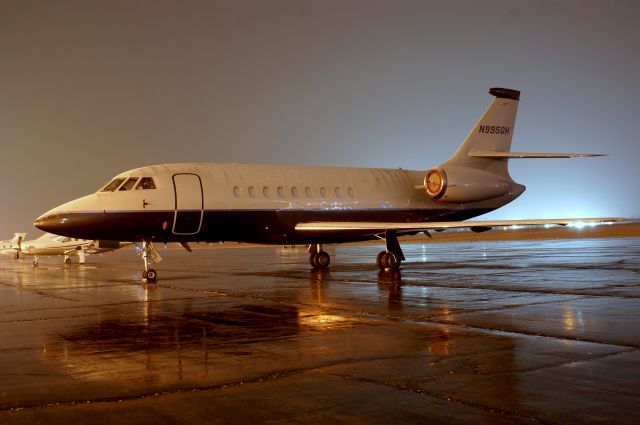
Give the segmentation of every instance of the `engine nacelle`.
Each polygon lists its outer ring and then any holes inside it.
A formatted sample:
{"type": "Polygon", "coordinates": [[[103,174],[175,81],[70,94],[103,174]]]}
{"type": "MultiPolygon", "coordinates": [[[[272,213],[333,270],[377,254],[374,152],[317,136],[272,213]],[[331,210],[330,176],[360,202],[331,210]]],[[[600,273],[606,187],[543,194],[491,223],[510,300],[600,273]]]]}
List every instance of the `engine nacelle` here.
{"type": "Polygon", "coordinates": [[[105,240],[99,240],[95,241],[95,248],[102,249],[117,249],[121,247],[122,246],[120,242],[119,241],[105,240]]]}
{"type": "Polygon", "coordinates": [[[462,203],[482,201],[499,197],[509,193],[511,186],[511,182],[502,177],[486,171],[472,168],[451,166],[444,169],[439,167],[428,170],[426,174],[424,184],[427,194],[435,200],[442,202],[455,203],[462,203]]]}

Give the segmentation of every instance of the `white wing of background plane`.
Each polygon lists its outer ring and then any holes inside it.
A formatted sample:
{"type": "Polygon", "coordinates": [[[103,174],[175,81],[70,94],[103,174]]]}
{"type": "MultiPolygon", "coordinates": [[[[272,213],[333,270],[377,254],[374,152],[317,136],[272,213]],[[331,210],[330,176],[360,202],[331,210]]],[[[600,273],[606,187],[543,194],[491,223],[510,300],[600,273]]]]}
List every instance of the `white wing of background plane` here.
{"type": "Polygon", "coordinates": [[[466,221],[434,222],[411,222],[407,223],[385,222],[312,222],[300,223],[296,225],[296,230],[312,232],[317,231],[378,231],[383,232],[387,230],[404,231],[411,231],[440,230],[467,228],[474,231],[484,231],[492,229],[494,227],[525,226],[558,225],[565,226],[570,224],[581,223],[587,224],[592,223],[596,224],[601,223],[616,223],[628,221],[634,221],[634,219],[614,217],[604,217],[602,218],[547,219],[513,220],[466,221]]]}

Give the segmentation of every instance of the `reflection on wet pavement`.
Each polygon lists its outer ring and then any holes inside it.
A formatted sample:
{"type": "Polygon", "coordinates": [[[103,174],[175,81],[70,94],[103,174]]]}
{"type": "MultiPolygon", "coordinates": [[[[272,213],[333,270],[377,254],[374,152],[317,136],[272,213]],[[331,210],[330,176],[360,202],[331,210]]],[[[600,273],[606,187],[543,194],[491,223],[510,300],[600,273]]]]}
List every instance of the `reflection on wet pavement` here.
{"type": "Polygon", "coordinates": [[[131,250],[91,257],[86,265],[63,266],[55,259],[44,259],[37,270],[27,261],[0,259],[0,423],[68,422],[73,423],[148,423],[150,413],[157,422],[260,423],[638,423],[640,394],[640,284],[640,238],[546,241],[523,241],[404,245],[407,260],[400,272],[378,272],[373,261],[380,247],[372,245],[328,247],[334,258],[328,271],[309,270],[305,247],[203,248],[190,253],[170,249],[163,253],[158,285],[140,284],[138,259],[131,250]]]}

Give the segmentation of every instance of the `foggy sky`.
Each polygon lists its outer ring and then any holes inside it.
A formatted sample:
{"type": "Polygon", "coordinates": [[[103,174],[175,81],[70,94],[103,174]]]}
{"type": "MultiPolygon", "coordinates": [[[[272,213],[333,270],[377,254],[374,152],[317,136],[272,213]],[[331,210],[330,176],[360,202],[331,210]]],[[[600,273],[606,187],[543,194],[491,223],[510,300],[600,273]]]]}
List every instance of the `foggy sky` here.
{"type": "Polygon", "coordinates": [[[514,151],[609,153],[605,158],[509,161],[512,177],[528,189],[517,201],[484,218],[535,218],[593,216],[640,216],[637,125],[640,120],[640,46],[639,39],[640,3],[633,1],[444,1],[375,0],[83,1],[0,0],[0,239],[9,239],[16,230],[39,234],[32,224],[36,216],[66,201],[95,191],[117,173],[140,166],[168,162],[239,162],[407,168],[425,170],[446,160],[456,149],[491,100],[486,90],[495,85],[522,91],[512,147],[514,151]]]}

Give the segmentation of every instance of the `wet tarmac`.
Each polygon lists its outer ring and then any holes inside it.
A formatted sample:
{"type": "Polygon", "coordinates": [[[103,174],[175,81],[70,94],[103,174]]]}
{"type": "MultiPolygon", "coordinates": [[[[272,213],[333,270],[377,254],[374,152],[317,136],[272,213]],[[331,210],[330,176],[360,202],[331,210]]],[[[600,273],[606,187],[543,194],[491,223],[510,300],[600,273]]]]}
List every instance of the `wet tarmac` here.
{"type": "Polygon", "coordinates": [[[640,423],[640,238],[417,244],[403,245],[407,259],[400,273],[379,273],[373,260],[381,245],[327,246],[333,261],[330,271],[310,271],[305,247],[211,248],[194,250],[160,249],[159,282],[146,286],[139,282],[141,262],[132,249],[88,257],[86,265],[63,266],[61,258],[41,258],[39,267],[33,270],[30,259],[0,258],[0,424],[75,423],[110,424],[244,423],[263,424],[464,424],[469,423],[502,424],[631,424],[640,423]]]}

